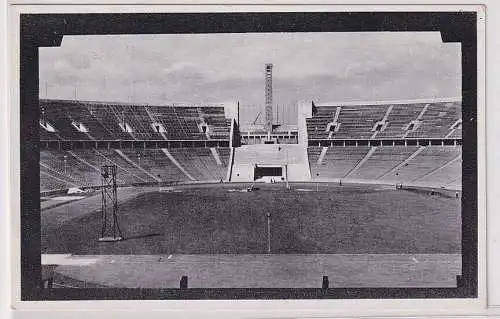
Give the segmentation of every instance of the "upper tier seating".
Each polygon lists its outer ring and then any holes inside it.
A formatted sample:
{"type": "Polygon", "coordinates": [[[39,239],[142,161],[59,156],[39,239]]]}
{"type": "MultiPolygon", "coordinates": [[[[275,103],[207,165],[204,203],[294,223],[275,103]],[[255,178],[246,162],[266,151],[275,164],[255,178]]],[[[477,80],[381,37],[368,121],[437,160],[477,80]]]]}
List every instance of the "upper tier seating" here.
{"type": "Polygon", "coordinates": [[[414,132],[410,132],[406,137],[432,137],[441,138],[446,136],[450,131],[450,129],[457,120],[461,118],[461,102],[447,102],[445,103],[433,103],[428,106],[421,119],[422,123],[414,132]]]}
{"type": "Polygon", "coordinates": [[[404,138],[430,138],[461,137],[461,128],[453,131],[452,127],[461,117],[461,102],[434,102],[430,103],[383,104],[377,105],[344,105],[316,106],[312,118],[306,119],[307,130],[309,139],[368,139],[373,138],[377,139],[404,138]],[[334,122],[338,107],[340,111],[335,122],[338,127],[330,132],[327,125],[334,122]],[[414,129],[407,130],[413,120],[418,122],[414,129]],[[380,131],[375,134],[375,127],[378,122],[382,123],[380,131]]]}
{"type": "Polygon", "coordinates": [[[161,140],[165,139],[172,140],[186,140],[229,139],[231,124],[231,119],[225,118],[224,106],[155,106],[133,105],[114,103],[86,102],[53,100],[40,100],[41,121],[50,123],[57,132],[50,132],[39,126],[40,140],[161,140]],[[81,132],[73,126],[73,122],[82,123],[88,132],[81,132]],[[163,128],[159,132],[152,125],[159,123],[163,128]]]}
{"type": "Polygon", "coordinates": [[[334,138],[370,138],[374,133],[372,130],[376,123],[382,119],[388,108],[388,105],[365,105],[361,106],[343,106],[338,119],[340,126],[339,131],[335,133],[334,138]]]}
{"type": "Polygon", "coordinates": [[[421,104],[395,104],[392,109],[387,119],[388,124],[385,129],[377,134],[376,138],[403,138],[406,132],[406,128],[411,121],[416,119],[426,104],[421,104]]]}

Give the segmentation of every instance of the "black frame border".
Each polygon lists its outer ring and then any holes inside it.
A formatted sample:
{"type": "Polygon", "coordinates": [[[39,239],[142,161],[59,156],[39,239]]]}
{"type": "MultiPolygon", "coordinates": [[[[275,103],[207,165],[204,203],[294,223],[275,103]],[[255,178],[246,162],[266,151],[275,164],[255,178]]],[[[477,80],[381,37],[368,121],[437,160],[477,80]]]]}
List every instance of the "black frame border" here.
{"type": "Polygon", "coordinates": [[[330,299],[433,298],[478,298],[478,225],[477,180],[477,12],[464,12],[257,12],[219,13],[183,13],[27,14],[20,14],[20,145],[21,263],[21,300],[122,300],[243,299],[330,299]],[[121,289],[117,288],[87,289],[43,288],[41,270],[41,234],[39,186],[39,163],[39,88],[38,47],[60,46],[63,35],[104,34],[234,33],[259,32],[372,32],[376,31],[440,31],[443,42],[460,42],[462,51],[462,117],[463,121],[462,210],[462,275],[457,277],[457,288],[366,288],[290,289],[225,289],[221,288],[205,289],[121,289]]]}

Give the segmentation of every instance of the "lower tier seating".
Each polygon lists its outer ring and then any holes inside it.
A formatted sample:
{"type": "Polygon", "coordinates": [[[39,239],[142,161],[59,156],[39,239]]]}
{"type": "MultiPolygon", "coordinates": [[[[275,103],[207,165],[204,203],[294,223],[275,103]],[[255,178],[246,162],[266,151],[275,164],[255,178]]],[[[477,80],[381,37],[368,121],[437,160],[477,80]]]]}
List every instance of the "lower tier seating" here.
{"type": "Polygon", "coordinates": [[[461,185],[461,156],[462,150],[460,146],[433,146],[421,147],[386,146],[377,148],[363,147],[330,147],[325,150],[321,147],[309,147],[308,151],[312,180],[333,179],[363,180],[392,183],[410,183],[445,187],[449,185],[461,185]]]}
{"type": "Polygon", "coordinates": [[[41,150],[40,155],[40,191],[45,191],[78,187],[86,187],[100,185],[101,181],[100,170],[102,165],[117,165],[117,184],[122,185],[161,182],[179,182],[192,181],[191,176],[197,181],[218,181],[225,178],[229,161],[230,148],[184,148],[182,149],[171,149],[167,151],[173,156],[174,162],[162,149],[94,149],[66,151],[58,150],[41,150]],[[216,160],[217,155],[220,162],[216,160]]]}

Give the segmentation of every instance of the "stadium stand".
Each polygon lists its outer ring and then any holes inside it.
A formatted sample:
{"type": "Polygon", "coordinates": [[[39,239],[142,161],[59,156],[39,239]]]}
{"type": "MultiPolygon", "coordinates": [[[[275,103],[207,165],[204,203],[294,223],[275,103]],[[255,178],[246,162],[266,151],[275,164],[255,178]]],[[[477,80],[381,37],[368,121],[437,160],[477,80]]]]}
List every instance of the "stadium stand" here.
{"type": "MultiPolygon", "coordinates": [[[[96,186],[100,185],[100,165],[117,165],[117,182],[122,185],[162,182],[173,183],[192,181],[180,168],[173,163],[161,149],[126,149],[114,150],[100,149],[98,150],[75,150],[71,151],[51,150],[41,150],[40,155],[40,171],[41,191],[53,190],[79,186],[84,187],[96,186]]],[[[198,181],[219,181],[226,178],[227,168],[229,161],[230,148],[219,148],[211,150],[210,148],[182,148],[169,151],[185,170],[198,181]],[[219,164],[214,156],[218,156],[219,164]]]]}
{"type": "Polygon", "coordinates": [[[171,149],[169,150],[172,155],[189,173],[192,176],[197,180],[202,181],[218,181],[226,177],[227,166],[220,164],[218,164],[209,148],[180,148],[178,149],[171,149]]]}
{"type": "Polygon", "coordinates": [[[393,147],[389,146],[387,147],[377,147],[375,151],[359,169],[349,175],[349,178],[356,179],[371,180],[371,179],[375,180],[408,158],[412,154],[417,151],[418,147],[411,147],[397,146],[393,147]]]}
{"type": "Polygon", "coordinates": [[[129,158],[137,163],[141,167],[163,181],[171,181],[176,182],[187,181],[188,179],[184,173],[168,159],[164,152],[159,149],[143,149],[139,150],[127,149],[123,149],[122,152],[129,158]]]}
{"type": "Polygon", "coordinates": [[[416,119],[425,106],[425,104],[395,104],[392,109],[387,119],[388,124],[385,129],[377,134],[377,138],[403,138],[406,132],[406,129],[411,121],[416,119]]]}
{"type": "MultiPolygon", "coordinates": [[[[71,152],[81,161],[87,163],[87,165],[93,167],[94,169],[90,174],[89,179],[97,173],[98,177],[99,175],[101,165],[106,165],[113,164],[109,160],[102,155],[100,151],[94,150],[75,150],[71,152]]],[[[144,182],[144,180],[135,175],[130,169],[127,170],[128,165],[125,167],[117,166],[117,182],[124,185],[144,182]]]]}
{"type": "Polygon", "coordinates": [[[372,130],[376,123],[382,119],[388,108],[388,105],[362,105],[360,106],[343,106],[338,119],[338,123],[340,123],[339,131],[334,134],[334,138],[370,138],[373,134],[372,130]]]}
{"type": "Polygon", "coordinates": [[[428,108],[423,114],[421,120],[421,124],[414,132],[410,132],[406,137],[446,137],[450,130],[450,128],[455,122],[461,118],[461,102],[444,102],[442,103],[435,103],[429,104],[428,108]]]}
{"type": "Polygon", "coordinates": [[[160,106],[134,105],[122,103],[90,102],[59,100],[40,100],[41,116],[41,122],[49,122],[57,132],[49,132],[40,125],[40,140],[162,140],[188,140],[229,139],[231,120],[225,117],[225,111],[223,106],[160,106]],[[81,132],[72,123],[83,124],[87,132],[81,132]],[[162,128],[158,131],[153,124],[160,124],[162,128]]]}
{"type": "MultiPolygon", "coordinates": [[[[321,164],[310,159],[311,175],[312,179],[320,180],[323,179],[333,179],[344,178],[366,155],[371,148],[364,146],[360,147],[350,146],[345,147],[332,147],[328,148],[321,164]]],[[[318,154],[318,147],[308,147],[309,154],[318,154]]]]}
{"type": "Polygon", "coordinates": [[[230,148],[218,148],[217,150],[219,154],[219,158],[220,158],[223,165],[227,168],[228,164],[229,164],[230,154],[230,148]]]}
{"type": "MultiPolygon", "coordinates": [[[[44,101],[41,104],[41,121],[48,121],[54,128],[57,132],[57,134],[51,134],[41,127],[40,129],[44,132],[45,138],[53,138],[56,136],[66,139],[81,140],[89,139],[88,134],[79,131],[71,124],[75,121],[80,122],[85,118],[85,115],[88,111],[83,108],[78,103],[70,106],[60,101],[54,101],[50,102],[44,101]]],[[[85,121],[85,125],[90,127],[90,121],[85,121]]]]}
{"type": "Polygon", "coordinates": [[[461,177],[462,161],[461,156],[458,156],[446,164],[436,169],[429,172],[415,181],[427,184],[442,185],[448,185],[453,183],[455,185],[461,185],[461,177]]]}
{"type": "Polygon", "coordinates": [[[312,117],[306,119],[307,129],[309,139],[367,139],[374,138],[378,139],[389,138],[430,138],[461,137],[461,129],[456,129],[449,135],[453,125],[461,119],[461,102],[457,101],[443,102],[434,102],[430,101],[426,103],[411,103],[405,102],[369,105],[371,104],[343,105],[344,104],[321,105],[315,106],[312,117]],[[377,128],[377,123],[381,124],[378,132],[374,135],[377,128]],[[335,130],[331,129],[330,123],[335,124],[335,130]],[[416,121],[412,127],[412,121],[416,121]]]}
{"type": "Polygon", "coordinates": [[[68,183],[59,179],[58,179],[48,172],[42,167],[41,166],[40,173],[40,189],[42,192],[46,191],[63,189],[68,188],[68,183]]]}
{"type": "MultiPolygon", "coordinates": [[[[274,145],[255,144],[236,147],[231,159],[232,149],[228,147],[201,146],[192,141],[230,140],[232,119],[226,118],[226,109],[221,106],[170,105],[166,106],[135,105],[123,103],[50,100],[40,100],[41,115],[39,131],[41,141],[135,141],[139,144],[118,149],[114,146],[100,146],[96,149],[85,149],[77,148],[66,151],[55,149],[43,149],[40,153],[40,190],[44,191],[74,187],[92,187],[100,184],[100,166],[107,164],[117,165],[117,181],[121,185],[227,180],[236,181],[252,180],[254,165],[287,165],[288,178],[302,181],[357,180],[385,183],[409,183],[460,187],[461,183],[461,146],[455,142],[450,143],[412,144],[404,145],[409,139],[424,138],[460,139],[462,135],[461,118],[461,101],[423,101],[384,103],[312,105],[312,114],[305,118],[302,133],[311,146],[293,143],[274,145]],[[365,143],[358,144],[358,140],[372,140],[376,139],[400,139],[399,143],[392,146],[365,143]],[[149,140],[172,141],[187,141],[182,143],[155,148],[145,147],[149,140]],[[326,144],[317,142],[310,141],[327,140],[326,144]],[[342,141],[334,145],[336,138],[342,141]]],[[[235,132],[233,136],[248,136],[256,132],[235,132]]]]}
{"type": "Polygon", "coordinates": [[[98,174],[93,174],[92,168],[82,163],[68,153],[63,151],[52,150],[50,151],[44,151],[40,152],[40,165],[52,172],[53,176],[59,177],[62,180],[70,181],[76,186],[90,186],[99,184],[99,178],[98,174]]]}
{"type": "MultiPolygon", "coordinates": [[[[418,179],[426,177],[429,173],[439,169],[448,163],[461,155],[461,147],[445,146],[430,146],[424,148],[417,156],[400,168],[382,177],[381,180],[399,181],[397,182],[406,181],[418,181],[418,179]]],[[[453,176],[461,176],[461,171],[460,174],[453,176]]]]}

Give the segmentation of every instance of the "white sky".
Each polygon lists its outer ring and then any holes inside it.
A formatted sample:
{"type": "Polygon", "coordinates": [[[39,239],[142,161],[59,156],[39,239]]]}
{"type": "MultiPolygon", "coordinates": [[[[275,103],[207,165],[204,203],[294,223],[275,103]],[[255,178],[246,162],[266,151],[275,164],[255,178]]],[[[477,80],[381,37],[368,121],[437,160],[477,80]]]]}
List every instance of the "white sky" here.
{"type": "Polygon", "coordinates": [[[280,118],[289,123],[296,123],[296,104],[298,100],[333,101],[402,100],[461,96],[460,45],[455,43],[442,43],[439,33],[386,32],[382,33],[267,33],[221,34],[92,36],[65,36],[60,48],[40,48],[40,98],[53,98],[146,103],[154,104],[240,101],[242,122],[251,122],[264,107],[264,63],[273,63],[274,100],[280,111],[280,118]]]}

